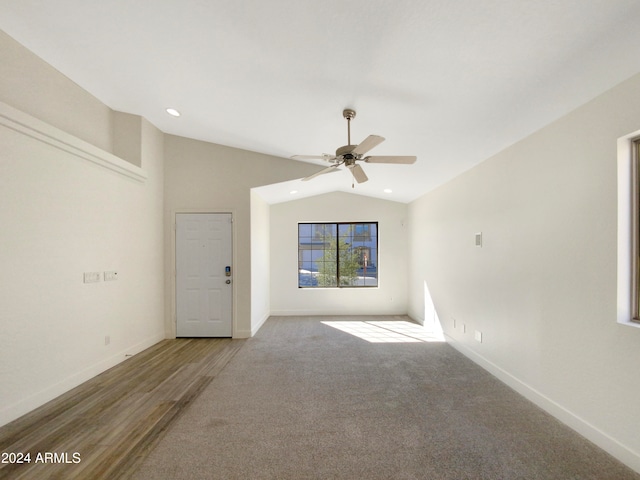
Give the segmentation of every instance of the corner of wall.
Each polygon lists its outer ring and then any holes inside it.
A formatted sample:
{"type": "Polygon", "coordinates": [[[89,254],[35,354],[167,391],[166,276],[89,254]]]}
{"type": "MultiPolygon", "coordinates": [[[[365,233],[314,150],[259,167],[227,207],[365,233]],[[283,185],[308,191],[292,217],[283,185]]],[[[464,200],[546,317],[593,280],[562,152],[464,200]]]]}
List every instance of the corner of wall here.
{"type": "Polygon", "coordinates": [[[142,167],[142,117],[117,111],[112,111],[113,154],[139,167],[142,167]]]}

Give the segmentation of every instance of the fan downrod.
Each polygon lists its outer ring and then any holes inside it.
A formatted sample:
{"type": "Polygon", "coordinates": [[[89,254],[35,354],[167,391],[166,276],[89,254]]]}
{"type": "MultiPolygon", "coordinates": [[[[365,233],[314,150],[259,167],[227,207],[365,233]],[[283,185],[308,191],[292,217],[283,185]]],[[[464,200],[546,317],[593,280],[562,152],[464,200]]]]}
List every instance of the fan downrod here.
{"type": "Polygon", "coordinates": [[[348,139],[347,146],[351,146],[350,133],[350,121],[356,116],[356,112],[354,110],[350,109],[344,109],[343,112],[343,117],[347,120],[348,126],[348,139]]]}

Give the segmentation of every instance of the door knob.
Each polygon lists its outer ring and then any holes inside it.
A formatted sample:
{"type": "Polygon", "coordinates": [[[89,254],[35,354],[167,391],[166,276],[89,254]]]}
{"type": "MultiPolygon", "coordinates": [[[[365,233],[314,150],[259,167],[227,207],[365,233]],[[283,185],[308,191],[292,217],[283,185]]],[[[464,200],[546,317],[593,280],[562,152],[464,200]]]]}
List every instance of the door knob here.
{"type": "Polygon", "coordinates": [[[225,280],[227,281],[224,283],[229,284],[231,283],[231,280],[227,279],[229,280],[225,280]]]}

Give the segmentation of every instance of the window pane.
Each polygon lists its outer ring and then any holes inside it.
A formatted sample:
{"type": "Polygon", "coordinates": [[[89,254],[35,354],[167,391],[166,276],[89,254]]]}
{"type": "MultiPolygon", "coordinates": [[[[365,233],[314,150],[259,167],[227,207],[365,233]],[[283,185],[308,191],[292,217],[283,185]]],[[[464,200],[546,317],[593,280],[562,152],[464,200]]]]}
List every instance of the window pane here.
{"type": "Polygon", "coordinates": [[[340,238],[342,241],[340,244],[340,275],[341,285],[346,286],[377,286],[377,224],[373,223],[355,223],[351,224],[341,224],[339,227],[340,238]]]}
{"type": "Polygon", "coordinates": [[[333,287],[337,286],[336,262],[329,259],[325,261],[324,260],[318,261],[318,279],[317,286],[322,287],[333,287]]]}
{"type": "Polygon", "coordinates": [[[299,237],[311,237],[312,235],[312,225],[310,224],[299,224],[299,237]]]}
{"type": "Polygon", "coordinates": [[[299,239],[298,246],[298,281],[299,287],[307,287],[314,286],[315,278],[312,273],[313,261],[313,247],[311,225],[305,224],[298,224],[298,235],[299,239]]]}
{"type": "Polygon", "coordinates": [[[359,284],[363,286],[377,286],[377,252],[378,248],[377,241],[377,224],[373,223],[362,224],[360,229],[355,231],[360,233],[354,237],[354,248],[358,251],[359,277],[359,284]]]}

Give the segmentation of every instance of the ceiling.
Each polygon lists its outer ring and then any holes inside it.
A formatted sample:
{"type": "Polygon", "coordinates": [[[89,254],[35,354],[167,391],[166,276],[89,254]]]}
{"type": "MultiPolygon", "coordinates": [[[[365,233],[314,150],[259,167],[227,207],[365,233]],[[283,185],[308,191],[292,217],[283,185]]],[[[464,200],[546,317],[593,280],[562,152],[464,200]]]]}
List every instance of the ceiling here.
{"type": "MultiPolygon", "coordinates": [[[[358,143],[371,133],[384,136],[387,140],[370,152],[376,155],[418,155],[415,165],[363,165],[370,181],[353,186],[348,170],[324,175],[307,182],[287,182],[260,190],[270,203],[339,190],[408,203],[640,71],[640,2],[636,0],[159,0],[53,0],[0,0],[0,28],[113,109],[143,116],[164,132],[287,158],[293,155],[331,153],[348,142],[344,107],[358,111],[351,127],[352,143],[358,143]],[[183,114],[177,119],[164,112],[169,106],[183,114]]],[[[319,170],[328,165],[316,160],[319,170]]]]}

